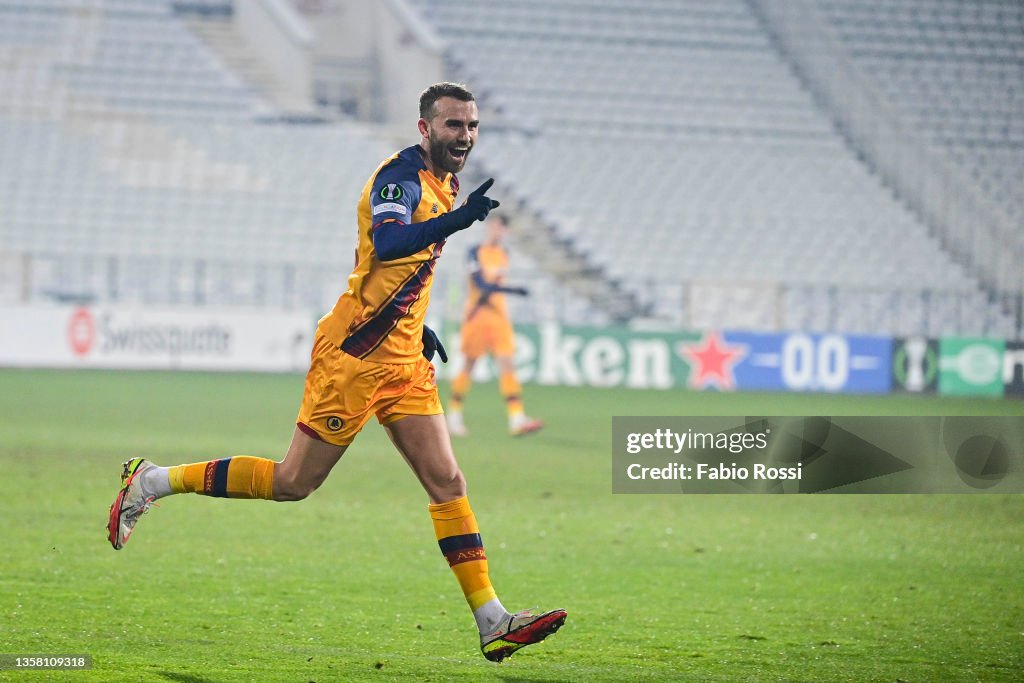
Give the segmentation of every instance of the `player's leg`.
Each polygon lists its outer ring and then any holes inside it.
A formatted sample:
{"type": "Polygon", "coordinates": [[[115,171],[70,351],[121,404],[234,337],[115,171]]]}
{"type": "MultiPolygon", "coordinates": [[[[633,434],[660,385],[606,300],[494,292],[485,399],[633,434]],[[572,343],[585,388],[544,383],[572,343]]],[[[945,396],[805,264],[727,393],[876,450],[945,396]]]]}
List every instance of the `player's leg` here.
{"type": "Polygon", "coordinates": [[[466,495],[466,483],[453,453],[443,415],[408,415],[388,422],[386,428],[390,437],[423,486],[430,501],[428,507],[439,546],[457,579],[473,614],[479,630],[483,655],[493,661],[500,661],[522,647],[540,641],[558,629],[565,621],[566,611],[558,610],[536,614],[527,611],[511,614],[502,605],[490,581],[488,565],[478,524],[466,495]]]}
{"type": "Polygon", "coordinates": [[[466,496],[466,484],[453,452],[443,413],[431,415],[396,415],[384,425],[391,440],[417,477],[427,494],[431,504],[443,503],[466,496]]]}
{"type": "Polygon", "coordinates": [[[365,386],[367,379],[358,375],[358,361],[344,354],[323,338],[318,338],[314,348],[297,425],[285,458],[281,461],[243,455],[170,467],[161,467],[141,458],[135,458],[124,464],[121,487],[110,510],[108,525],[108,539],[116,550],[127,542],[138,520],[156,500],[172,494],[191,493],[216,497],[286,501],[302,500],[319,487],[369,417],[368,399],[361,404],[357,397],[342,397],[344,391],[360,392],[368,397],[373,395],[373,386],[365,386]],[[362,407],[362,413],[349,414],[342,409],[347,405],[362,407]]]}
{"type": "Polygon", "coordinates": [[[306,498],[322,484],[347,449],[347,446],[339,446],[314,437],[297,425],[291,444],[284,460],[275,464],[273,476],[273,501],[297,501],[306,498]]]}
{"type": "MultiPolygon", "coordinates": [[[[448,408],[446,412],[449,433],[453,436],[461,437],[467,435],[468,431],[465,426],[463,415],[463,406],[472,384],[471,376],[477,360],[477,356],[464,355],[464,365],[452,382],[452,390],[448,408]]],[[[464,354],[467,346],[464,342],[464,354]]]]}
{"type": "Polygon", "coordinates": [[[514,436],[521,436],[533,433],[543,428],[543,422],[527,415],[522,402],[522,388],[515,371],[514,358],[514,335],[510,324],[506,324],[499,334],[495,346],[494,357],[499,373],[499,388],[505,402],[507,411],[509,432],[514,436]]]}
{"type": "Polygon", "coordinates": [[[134,458],[124,464],[122,487],[111,509],[108,524],[109,539],[115,549],[120,549],[128,540],[139,518],[156,500],[172,494],[193,493],[214,497],[287,501],[302,500],[320,486],[347,448],[315,439],[297,428],[284,460],[278,462],[268,459],[242,455],[209,461],[169,467],[161,467],[141,458],[134,458]]]}
{"type": "Polygon", "coordinates": [[[443,415],[409,415],[385,425],[389,436],[420,482],[427,494],[429,501],[428,507],[441,551],[445,556],[461,587],[482,633],[492,631],[508,614],[499,601],[489,578],[488,566],[477,521],[468,501],[465,480],[454,456],[443,415]]]}
{"type": "Polygon", "coordinates": [[[145,473],[143,488],[155,489],[154,485],[163,487],[162,477],[166,477],[169,490],[164,494],[193,493],[216,497],[289,501],[302,500],[319,487],[343,454],[346,447],[334,445],[312,435],[297,426],[285,458],[279,462],[263,458],[240,456],[166,468],[154,467],[145,473]]]}

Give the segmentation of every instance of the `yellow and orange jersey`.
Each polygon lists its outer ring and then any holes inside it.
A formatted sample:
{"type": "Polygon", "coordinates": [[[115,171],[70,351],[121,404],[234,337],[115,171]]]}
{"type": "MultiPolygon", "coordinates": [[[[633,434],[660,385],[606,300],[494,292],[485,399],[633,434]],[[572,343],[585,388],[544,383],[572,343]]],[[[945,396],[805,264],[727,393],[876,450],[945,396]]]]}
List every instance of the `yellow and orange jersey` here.
{"type": "Polygon", "coordinates": [[[382,163],[366,183],[358,204],[358,242],[355,268],[348,280],[348,288],[339,298],[332,311],[320,320],[318,330],[349,355],[374,362],[403,364],[415,362],[422,352],[422,331],[437,259],[445,242],[435,243],[410,256],[386,262],[378,259],[373,242],[373,231],[387,222],[405,225],[427,221],[452,210],[458,190],[458,179],[449,173],[440,181],[427,170],[419,146],[412,146],[397,153],[382,163]]]}
{"type": "Polygon", "coordinates": [[[469,276],[468,291],[464,312],[464,320],[468,320],[474,315],[485,308],[498,313],[503,316],[507,316],[507,307],[504,290],[509,260],[508,253],[503,245],[484,243],[471,248],[468,253],[469,276]]]}

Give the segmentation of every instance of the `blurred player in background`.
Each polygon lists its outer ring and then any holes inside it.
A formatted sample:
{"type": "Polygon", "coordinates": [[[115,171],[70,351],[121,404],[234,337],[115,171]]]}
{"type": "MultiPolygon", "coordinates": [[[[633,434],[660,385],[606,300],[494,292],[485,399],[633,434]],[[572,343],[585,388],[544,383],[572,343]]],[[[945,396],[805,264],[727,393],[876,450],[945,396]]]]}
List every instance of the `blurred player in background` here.
{"type": "Polygon", "coordinates": [[[499,388],[506,404],[509,432],[516,437],[536,432],[543,427],[543,422],[526,415],[522,404],[520,384],[516,376],[514,364],[514,331],[508,313],[505,295],[528,296],[528,289],[505,285],[509,259],[504,243],[508,229],[506,218],[499,215],[492,215],[487,219],[485,241],[469,250],[470,272],[467,297],[461,330],[461,348],[466,363],[452,383],[452,394],[447,414],[449,431],[453,436],[464,436],[468,433],[463,416],[463,406],[471,385],[471,374],[478,360],[488,353],[493,355],[499,371],[499,388]]]}
{"type": "Polygon", "coordinates": [[[126,544],[140,516],[161,496],[190,492],[208,496],[293,501],[304,499],[320,486],[370,417],[375,415],[424,488],[438,543],[462,589],[477,623],[483,655],[498,662],[524,646],[538,642],[564,624],[566,611],[509,613],[499,600],[489,578],[488,565],[476,519],[467,498],[466,483],[453,453],[430,359],[436,353],[448,360],[434,332],[423,325],[436,263],[447,237],[484,219],[499,203],[485,196],[494,179],[485,182],[457,209],[458,177],[478,137],[479,117],[474,97],[463,85],[439,82],[421,93],[418,143],[384,160],[366,184],[358,204],[357,264],[333,310],[320,320],[291,445],[281,462],[243,455],[175,467],[160,467],[139,457],[124,463],[121,488],[109,512],[108,539],[116,550],[126,544]]]}

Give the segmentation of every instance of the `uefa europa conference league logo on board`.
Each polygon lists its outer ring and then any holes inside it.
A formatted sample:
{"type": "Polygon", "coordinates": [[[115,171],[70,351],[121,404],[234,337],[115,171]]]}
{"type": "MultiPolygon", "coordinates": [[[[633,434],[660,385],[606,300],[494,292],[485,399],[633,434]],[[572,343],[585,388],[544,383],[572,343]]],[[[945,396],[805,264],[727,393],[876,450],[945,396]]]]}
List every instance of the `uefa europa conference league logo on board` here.
{"type": "Polygon", "coordinates": [[[998,339],[950,337],[937,340],[913,337],[894,340],[893,359],[893,377],[896,388],[912,392],[940,393],[946,395],[975,395],[1000,396],[1004,393],[1024,394],[1024,343],[1006,343],[998,339]]]}

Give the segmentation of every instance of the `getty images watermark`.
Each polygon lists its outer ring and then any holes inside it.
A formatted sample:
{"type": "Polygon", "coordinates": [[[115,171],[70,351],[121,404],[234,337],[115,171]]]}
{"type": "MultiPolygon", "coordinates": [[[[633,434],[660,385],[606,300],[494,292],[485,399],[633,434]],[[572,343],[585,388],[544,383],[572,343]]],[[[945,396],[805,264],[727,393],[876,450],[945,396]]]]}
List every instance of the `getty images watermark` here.
{"type": "Polygon", "coordinates": [[[613,493],[839,493],[1024,492],[1024,417],[613,417],[613,493]]]}

